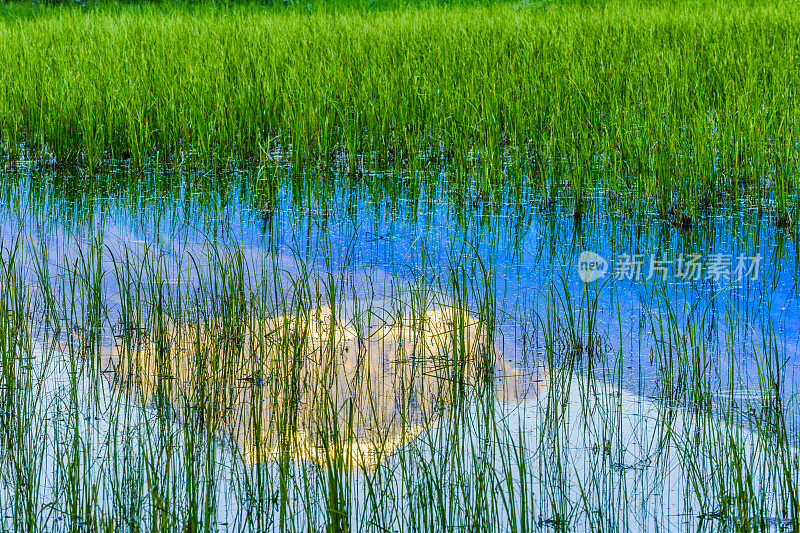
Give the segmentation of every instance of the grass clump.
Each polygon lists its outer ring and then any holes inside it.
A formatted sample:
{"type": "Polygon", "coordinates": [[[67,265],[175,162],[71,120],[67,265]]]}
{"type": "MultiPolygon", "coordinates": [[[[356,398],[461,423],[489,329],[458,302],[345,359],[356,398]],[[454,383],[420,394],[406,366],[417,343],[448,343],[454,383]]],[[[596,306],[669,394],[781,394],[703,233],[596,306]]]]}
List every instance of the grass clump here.
{"type": "Polygon", "coordinates": [[[373,180],[384,179],[368,170],[444,169],[455,188],[476,189],[484,197],[530,186],[545,203],[567,186],[579,217],[587,200],[602,188],[614,203],[643,210],[696,213],[720,201],[751,196],[772,201],[781,221],[796,220],[798,74],[794,66],[800,29],[796,2],[710,4],[665,2],[634,4],[622,0],[600,4],[426,6],[372,11],[367,9],[265,10],[255,6],[109,5],[88,9],[42,9],[34,16],[0,18],[0,141],[7,160],[23,156],[50,163],[80,165],[87,174],[107,160],[129,159],[135,164],[199,165],[208,169],[281,161],[296,169],[335,169],[373,180]]]}

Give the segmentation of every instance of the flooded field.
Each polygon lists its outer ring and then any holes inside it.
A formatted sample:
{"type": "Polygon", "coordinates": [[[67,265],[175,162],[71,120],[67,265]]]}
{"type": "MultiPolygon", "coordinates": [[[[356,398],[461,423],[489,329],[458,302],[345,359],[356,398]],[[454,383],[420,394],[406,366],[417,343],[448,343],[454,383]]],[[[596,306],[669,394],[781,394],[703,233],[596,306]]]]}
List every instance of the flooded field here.
{"type": "Polygon", "coordinates": [[[3,359],[0,392],[0,488],[5,530],[273,530],[386,531],[427,530],[525,531],[537,529],[790,530],[798,527],[799,320],[797,231],[777,226],[747,203],[688,220],[615,214],[598,194],[593,215],[575,219],[568,193],[551,207],[520,197],[501,202],[467,201],[440,185],[401,193],[327,183],[319,187],[282,180],[265,189],[252,174],[214,180],[174,175],[83,182],[77,177],[27,171],[4,173],[0,217],[0,353],[3,359]]]}
{"type": "Polygon", "coordinates": [[[800,0],[545,0],[541,1],[427,0],[124,0],[26,0],[0,3],[0,532],[279,532],[780,531],[800,531],[800,324],[798,212],[800,181],[800,0]]]}

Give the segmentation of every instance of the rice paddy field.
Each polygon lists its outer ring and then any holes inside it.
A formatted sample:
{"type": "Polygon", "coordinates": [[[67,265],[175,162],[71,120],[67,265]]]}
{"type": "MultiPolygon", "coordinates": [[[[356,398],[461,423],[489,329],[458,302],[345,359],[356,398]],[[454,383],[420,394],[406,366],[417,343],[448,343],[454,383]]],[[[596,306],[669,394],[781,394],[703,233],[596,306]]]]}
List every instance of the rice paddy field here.
{"type": "Polygon", "coordinates": [[[800,2],[788,1],[427,2],[343,1],[302,3],[0,3],[0,531],[398,531],[795,531],[800,529],[800,242],[797,229],[800,164],[800,2]]]}

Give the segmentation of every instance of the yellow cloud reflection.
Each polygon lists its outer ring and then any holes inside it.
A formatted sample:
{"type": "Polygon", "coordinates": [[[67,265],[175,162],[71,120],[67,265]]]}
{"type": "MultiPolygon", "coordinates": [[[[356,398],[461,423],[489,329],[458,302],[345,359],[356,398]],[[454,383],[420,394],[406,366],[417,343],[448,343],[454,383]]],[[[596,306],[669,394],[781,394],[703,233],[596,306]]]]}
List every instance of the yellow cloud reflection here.
{"type": "Polygon", "coordinates": [[[103,365],[112,369],[115,376],[140,394],[143,401],[168,402],[198,424],[234,435],[243,458],[252,462],[284,456],[310,460],[324,466],[373,465],[439,418],[453,403],[478,387],[491,387],[503,401],[516,401],[526,394],[530,381],[520,370],[506,363],[491,343],[484,322],[454,305],[378,320],[376,325],[359,318],[344,318],[323,306],[292,315],[262,319],[250,317],[242,321],[216,320],[206,324],[193,323],[156,330],[147,343],[125,345],[105,355],[103,365]]]}

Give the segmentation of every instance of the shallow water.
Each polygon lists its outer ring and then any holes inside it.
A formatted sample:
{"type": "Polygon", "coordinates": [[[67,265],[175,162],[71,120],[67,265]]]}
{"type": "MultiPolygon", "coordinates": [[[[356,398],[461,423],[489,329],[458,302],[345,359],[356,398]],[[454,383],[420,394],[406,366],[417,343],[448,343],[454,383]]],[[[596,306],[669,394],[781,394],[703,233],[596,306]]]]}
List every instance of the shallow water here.
{"type": "MultiPolygon", "coordinates": [[[[701,338],[715,395],[742,398],[759,394],[757,364],[766,357],[777,367],[788,392],[799,382],[797,350],[800,342],[800,302],[796,278],[800,261],[797,232],[779,230],[761,219],[755,209],[721,210],[686,230],[654,217],[620,218],[602,211],[576,225],[570,215],[543,211],[534,203],[460,205],[440,192],[412,200],[400,197],[376,199],[340,189],[317,201],[286,190],[266,210],[258,207],[265,199],[236,190],[191,192],[180,188],[171,196],[158,196],[158,191],[121,198],[88,195],[72,201],[52,191],[36,195],[25,192],[25,180],[8,189],[5,208],[0,213],[0,229],[6,249],[19,237],[28,255],[46,245],[52,269],[65,262],[75,264],[102,234],[102,267],[112,273],[115,258],[159,258],[169,283],[197,284],[219,248],[240,253],[249,275],[256,277],[278,269],[287,287],[303,268],[322,279],[327,271],[335,271],[352,297],[379,301],[398,291],[402,282],[421,281],[448,293],[454,271],[464,274],[473,309],[488,280],[494,292],[499,339],[507,360],[523,367],[533,367],[545,357],[544,323],[555,302],[560,319],[568,315],[567,293],[577,320],[582,298],[596,300],[593,365],[612,369],[617,366],[627,389],[647,395],[657,395],[661,371],[653,358],[654,334],[668,309],[676,315],[676,325],[686,330],[688,320],[701,338]],[[592,251],[608,261],[606,275],[586,285],[580,278],[579,257],[583,251],[592,251]],[[775,332],[775,353],[760,353],[764,331],[775,332]],[[692,256],[699,256],[699,269],[686,268],[686,277],[678,273],[681,257],[687,265],[692,256]],[[651,273],[651,260],[668,262],[666,273],[661,262],[651,273]],[[633,279],[637,262],[642,279],[633,279]]],[[[118,307],[119,290],[109,275],[103,281],[103,297],[111,309],[118,307]]],[[[572,348],[561,331],[554,351],[569,352],[572,348]]],[[[584,354],[590,344],[584,337],[584,354]]]]}
{"type": "MultiPolygon", "coordinates": [[[[232,303],[249,306],[259,294],[259,309],[297,311],[297,306],[320,307],[335,302],[343,316],[354,317],[367,306],[374,320],[386,324],[431,298],[465,310],[472,319],[495,324],[493,343],[502,364],[528,377],[535,391],[548,391],[498,403],[510,438],[534,412],[537,421],[524,443],[538,443],[536,460],[544,473],[561,443],[547,432],[553,398],[566,383],[596,383],[605,404],[598,410],[571,393],[560,399],[574,413],[601,412],[560,422],[572,428],[562,444],[571,449],[564,460],[585,470],[564,473],[560,481],[542,478],[537,494],[543,519],[549,521],[547,485],[569,484],[571,500],[580,499],[574,483],[599,483],[598,473],[620,475],[619,483],[640,474],[661,496],[639,502],[654,517],[663,497],[670,502],[660,510],[669,518],[663,524],[683,524],[681,516],[707,504],[674,493],[687,484],[687,471],[665,481],[681,461],[680,454],[638,468],[651,454],[664,417],[677,416],[673,432],[707,430],[709,423],[698,424],[706,407],[727,429],[740,424],[761,436],[769,425],[764,413],[780,405],[792,446],[797,443],[800,323],[797,276],[800,253],[797,232],[776,229],[751,208],[727,209],[682,228],[652,216],[626,218],[605,212],[600,201],[597,214],[576,223],[566,207],[543,210],[538,203],[519,200],[496,204],[460,202],[440,189],[402,197],[333,187],[326,193],[284,185],[277,194],[248,193],[248,187],[182,185],[172,188],[139,186],[98,191],[56,186],[50,177],[7,176],[0,211],[0,237],[5,261],[15,253],[20,285],[28,288],[27,310],[36,342],[61,346],[60,373],[51,385],[69,395],[70,357],[95,352],[107,355],[132,335],[150,335],[155,319],[179,328],[184,322],[214,324],[215,317],[241,313],[232,303]],[[589,282],[581,256],[605,261],[608,269],[589,282]],[[621,421],[618,439],[601,437],[613,416],[621,421]],[[61,301],[48,302],[42,279],[49,279],[61,301]],[[156,316],[159,309],[181,309],[183,319],[156,316]],[[87,318],[97,316],[100,330],[90,333],[87,318]],[[699,269],[678,271],[699,256],[699,269]],[[621,267],[639,265],[641,279],[621,267]],[[585,432],[580,424],[598,425],[597,433],[585,432]],[[227,286],[230,274],[242,287],[227,286]],[[668,267],[650,275],[652,266],[668,267]]],[[[412,444],[393,447],[428,462],[451,419],[437,417],[424,428],[416,424],[412,444]]],[[[221,523],[242,504],[232,500],[219,515],[221,523]]],[[[224,445],[219,464],[237,464],[224,445]]],[[[756,449],[753,436],[747,433],[741,446],[756,449]]],[[[467,431],[464,442],[484,437],[467,431]]],[[[143,420],[155,412],[149,402],[143,420]]],[[[88,402],[97,407],[102,395],[88,402]]],[[[719,435],[707,438],[715,447],[719,435]]]]}

